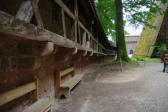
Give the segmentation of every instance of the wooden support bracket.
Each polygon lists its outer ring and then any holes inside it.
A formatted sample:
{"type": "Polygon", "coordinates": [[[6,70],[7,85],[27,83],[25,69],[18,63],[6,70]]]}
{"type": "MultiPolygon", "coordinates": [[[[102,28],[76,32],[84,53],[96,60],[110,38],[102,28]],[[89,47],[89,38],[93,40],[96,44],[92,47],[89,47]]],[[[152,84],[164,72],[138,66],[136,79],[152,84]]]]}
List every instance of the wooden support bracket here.
{"type": "Polygon", "coordinates": [[[93,56],[94,53],[92,51],[89,56],[93,56]]]}
{"type": "Polygon", "coordinates": [[[50,55],[54,50],[54,43],[52,42],[46,42],[45,46],[41,54],[41,56],[43,56],[50,55]]]}
{"type": "Polygon", "coordinates": [[[82,56],[86,56],[88,51],[86,50],[82,56]]]}
{"type": "Polygon", "coordinates": [[[78,53],[78,49],[76,48],[75,47],[72,53],[74,55],[78,53]]]}

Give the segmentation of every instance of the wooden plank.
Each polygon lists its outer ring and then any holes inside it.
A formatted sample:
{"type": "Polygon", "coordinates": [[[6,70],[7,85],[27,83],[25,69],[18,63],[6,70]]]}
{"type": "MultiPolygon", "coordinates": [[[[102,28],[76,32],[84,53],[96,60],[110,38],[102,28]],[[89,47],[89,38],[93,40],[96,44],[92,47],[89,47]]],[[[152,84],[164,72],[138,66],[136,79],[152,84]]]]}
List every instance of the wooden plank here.
{"type": "Polygon", "coordinates": [[[64,88],[69,87],[70,90],[73,88],[80,82],[84,75],[76,75],[70,79],[62,84],[61,83],[61,88],[64,88]]]}
{"type": "Polygon", "coordinates": [[[16,15],[16,18],[20,20],[22,20],[26,22],[30,22],[32,17],[33,17],[33,13],[34,15],[32,4],[30,0],[25,0],[27,1],[23,1],[16,15]]]}
{"type": "Polygon", "coordinates": [[[46,110],[51,110],[50,106],[51,108],[51,101],[47,98],[43,98],[45,99],[40,99],[29,107],[25,110],[22,112],[49,112],[47,111],[46,110]],[[48,109],[48,108],[49,108],[50,109],[48,109]]]}
{"type": "Polygon", "coordinates": [[[36,83],[34,82],[30,82],[32,83],[29,83],[25,85],[19,87],[15,89],[13,89],[4,93],[0,94],[0,106],[1,106],[9,102],[22,96],[36,89],[36,83]]]}
{"type": "Polygon", "coordinates": [[[69,73],[74,71],[74,67],[71,67],[62,71],[60,71],[60,76],[63,77],[69,73]]]}

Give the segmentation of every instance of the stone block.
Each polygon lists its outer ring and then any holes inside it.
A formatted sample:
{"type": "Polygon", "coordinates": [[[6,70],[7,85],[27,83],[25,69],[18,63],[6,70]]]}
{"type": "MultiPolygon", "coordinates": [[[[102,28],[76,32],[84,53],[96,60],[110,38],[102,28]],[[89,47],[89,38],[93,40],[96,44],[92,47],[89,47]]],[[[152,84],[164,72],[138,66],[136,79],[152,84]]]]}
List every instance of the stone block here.
{"type": "Polygon", "coordinates": [[[0,71],[9,71],[10,67],[10,60],[7,58],[0,58],[0,71]]]}
{"type": "Polygon", "coordinates": [[[35,41],[29,40],[26,40],[18,42],[18,55],[23,56],[24,55],[29,56],[32,55],[30,56],[37,55],[38,55],[38,43],[35,41]]]}
{"type": "Polygon", "coordinates": [[[18,58],[17,61],[17,68],[20,69],[33,69],[31,70],[37,69],[41,66],[40,59],[39,59],[36,57],[26,57],[22,58],[18,58]]]}

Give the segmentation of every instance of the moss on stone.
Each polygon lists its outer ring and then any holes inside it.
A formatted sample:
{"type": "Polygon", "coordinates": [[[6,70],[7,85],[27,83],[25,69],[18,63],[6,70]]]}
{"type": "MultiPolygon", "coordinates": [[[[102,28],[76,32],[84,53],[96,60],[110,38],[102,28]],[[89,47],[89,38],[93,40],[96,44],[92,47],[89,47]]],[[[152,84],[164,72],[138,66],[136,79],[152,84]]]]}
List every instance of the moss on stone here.
{"type": "MultiPolygon", "coordinates": [[[[154,47],[152,47],[155,43],[157,39],[161,26],[162,22],[163,22],[164,14],[160,15],[161,14],[157,14],[156,16],[152,18],[149,22],[152,26],[155,26],[155,28],[151,28],[147,26],[146,25],[142,33],[138,43],[136,47],[135,54],[134,52],[134,57],[138,57],[149,56],[149,58],[152,54],[154,49],[154,47]]],[[[160,8],[161,7],[163,11],[165,11],[167,7],[167,3],[165,4],[160,4],[160,8]]]]}

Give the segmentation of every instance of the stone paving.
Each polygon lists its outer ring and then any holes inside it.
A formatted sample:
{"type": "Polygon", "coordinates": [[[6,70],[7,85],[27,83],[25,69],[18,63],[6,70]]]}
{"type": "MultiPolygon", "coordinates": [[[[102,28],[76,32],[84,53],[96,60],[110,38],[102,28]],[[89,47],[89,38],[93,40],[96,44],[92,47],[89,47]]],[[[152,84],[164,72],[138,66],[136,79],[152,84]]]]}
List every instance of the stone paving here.
{"type": "Polygon", "coordinates": [[[124,69],[124,72],[119,71],[117,67],[109,65],[103,67],[97,71],[93,73],[89,73],[85,75],[84,79],[75,89],[72,93],[71,98],[64,100],[59,100],[55,107],[56,108],[55,112],[168,112],[168,73],[162,73],[162,63],[147,63],[146,66],[141,65],[137,67],[124,69]]]}

